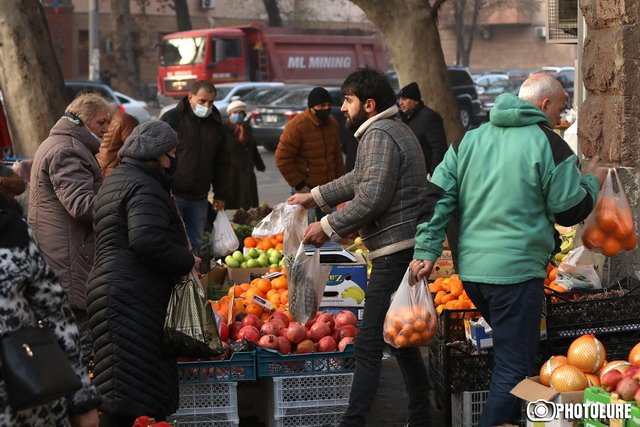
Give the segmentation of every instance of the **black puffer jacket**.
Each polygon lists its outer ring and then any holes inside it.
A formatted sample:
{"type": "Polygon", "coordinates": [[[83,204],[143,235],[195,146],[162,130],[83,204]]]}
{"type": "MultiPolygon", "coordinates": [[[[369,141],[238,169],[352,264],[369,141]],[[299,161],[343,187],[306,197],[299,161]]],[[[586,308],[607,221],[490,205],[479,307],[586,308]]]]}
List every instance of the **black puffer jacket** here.
{"type": "Polygon", "coordinates": [[[418,139],[423,152],[428,173],[432,176],[436,166],[443,160],[447,147],[448,149],[442,117],[437,112],[420,102],[410,114],[401,116],[403,121],[410,127],[418,139]]]}
{"type": "Polygon", "coordinates": [[[97,196],[95,204],[94,227],[96,238],[96,261],[89,277],[87,301],[95,353],[95,383],[104,400],[102,410],[112,415],[131,416],[149,415],[161,420],[176,410],[178,403],[178,385],[175,359],[162,356],[162,334],[166,311],[171,291],[178,276],[187,274],[194,264],[194,258],[186,248],[186,239],[183,226],[169,192],[169,178],[162,172],[151,168],[144,162],[125,157],[122,162],[106,179],[97,196]]]}

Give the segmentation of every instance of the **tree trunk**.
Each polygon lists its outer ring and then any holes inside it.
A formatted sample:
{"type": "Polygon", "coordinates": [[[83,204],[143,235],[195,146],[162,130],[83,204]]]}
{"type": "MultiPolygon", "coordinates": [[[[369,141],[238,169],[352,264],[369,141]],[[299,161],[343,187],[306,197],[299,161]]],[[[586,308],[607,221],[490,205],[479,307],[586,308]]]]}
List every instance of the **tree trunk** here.
{"type": "Polygon", "coordinates": [[[123,92],[135,98],[140,99],[144,97],[140,83],[138,58],[135,52],[134,39],[132,32],[134,25],[130,11],[130,4],[129,0],[111,0],[111,18],[112,34],[116,75],[118,82],[118,89],[123,92]]]}
{"type": "Polygon", "coordinates": [[[434,17],[434,12],[428,0],[350,0],[361,8],[367,16],[383,33],[387,41],[392,61],[397,72],[401,87],[413,81],[418,82],[424,102],[440,113],[443,118],[448,142],[450,143],[459,138],[464,132],[460,117],[460,113],[452,91],[437,26],[434,17]]]}
{"type": "Polygon", "coordinates": [[[470,57],[477,28],[477,24],[480,10],[483,0],[473,0],[474,2],[473,8],[472,21],[470,26],[468,30],[468,38],[465,46],[464,47],[461,65],[465,67],[468,67],[470,63],[470,57]]]}
{"type": "Polygon", "coordinates": [[[282,20],[277,0],[263,0],[264,5],[268,16],[268,22],[270,27],[282,27],[282,20]]]}
{"type": "Polygon", "coordinates": [[[466,6],[466,0],[454,0],[454,8],[456,43],[456,65],[461,65],[463,61],[463,57],[465,49],[465,43],[464,38],[465,34],[464,25],[464,18],[466,6]]]}
{"type": "Polygon", "coordinates": [[[3,93],[4,104],[7,115],[15,155],[19,157],[33,157],[39,144],[48,136],[51,128],[64,111],[67,101],[65,94],[63,77],[53,49],[42,5],[39,0],[3,0],[0,9],[0,71],[0,89],[3,93]]]}
{"type": "Polygon", "coordinates": [[[187,0],[174,0],[174,5],[176,13],[177,25],[178,31],[185,31],[192,30],[192,26],[190,16],[187,0]]]}

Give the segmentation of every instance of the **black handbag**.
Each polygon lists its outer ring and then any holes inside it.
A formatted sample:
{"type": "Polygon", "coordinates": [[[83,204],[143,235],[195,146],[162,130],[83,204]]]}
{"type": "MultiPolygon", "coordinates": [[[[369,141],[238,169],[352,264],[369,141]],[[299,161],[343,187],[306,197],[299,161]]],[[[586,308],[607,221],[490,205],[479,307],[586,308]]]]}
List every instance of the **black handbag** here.
{"type": "Polygon", "coordinates": [[[70,396],[82,386],[79,378],[71,366],[67,356],[64,352],[51,329],[42,327],[28,327],[7,333],[1,340],[0,353],[3,377],[10,407],[16,411],[41,405],[62,397],[70,396]]]}

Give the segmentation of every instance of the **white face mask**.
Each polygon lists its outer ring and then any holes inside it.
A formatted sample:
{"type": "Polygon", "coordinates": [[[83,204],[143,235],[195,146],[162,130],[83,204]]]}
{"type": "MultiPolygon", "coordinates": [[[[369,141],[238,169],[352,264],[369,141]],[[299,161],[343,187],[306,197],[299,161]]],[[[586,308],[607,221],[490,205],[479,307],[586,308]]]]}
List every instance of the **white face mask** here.
{"type": "Polygon", "coordinates": [[[193,109],[194,113],[197,117],[204,118],[208,116],[211,112],[211,108],[208,108],[200,104],[196,104],[195,108],[193,109]]]}

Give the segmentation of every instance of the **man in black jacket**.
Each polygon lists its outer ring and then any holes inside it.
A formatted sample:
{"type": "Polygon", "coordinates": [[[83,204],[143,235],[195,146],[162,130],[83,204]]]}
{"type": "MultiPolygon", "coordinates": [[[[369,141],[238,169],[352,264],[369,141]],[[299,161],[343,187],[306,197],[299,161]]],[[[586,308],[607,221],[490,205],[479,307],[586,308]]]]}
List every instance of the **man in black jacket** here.
{"type": "Polygon", "coordinates": [[[428,174],[432,175],[437,165],[441,162],[448,147],[447,144],[442,118],[437,112],[429,108],[422,102],[419,88],[416,82],[412,82],[401,89],[399,95],[402,120],[409,126],[419,140],[424,156],[428,174]]]}
{"type": "Polygon", "coordinates": [[[225,137],[221,115],[213,103],[216,96],[215,85],[209,81],[201,80],[194,83],[189,94],[182,99],[175,108],[165,113],[160,119],[168,123],[178,133],[178,142],[176,158],[177,166],[174,167],[172,188],[191,243],[194,248],[202,247],[204,230],[207,220],[208,204],[207,197],[212,185],[214,196],[213,211],[224,210],[224,202],[229,182],[229,165],[225,137]]]}

